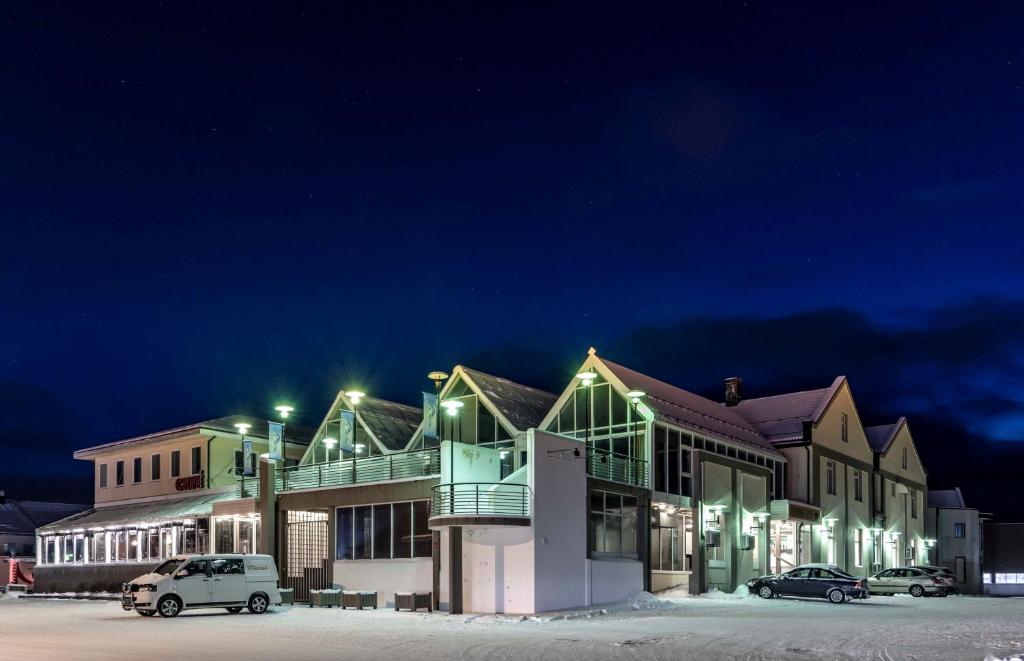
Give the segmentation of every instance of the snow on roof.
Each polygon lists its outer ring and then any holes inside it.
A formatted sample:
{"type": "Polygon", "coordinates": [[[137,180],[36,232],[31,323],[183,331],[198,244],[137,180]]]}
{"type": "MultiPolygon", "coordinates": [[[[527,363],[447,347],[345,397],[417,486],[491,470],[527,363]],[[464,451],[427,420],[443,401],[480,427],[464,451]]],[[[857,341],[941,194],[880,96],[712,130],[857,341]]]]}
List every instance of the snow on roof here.
{"type": "Polygon", "coordinates": [[[730,407],[724,407],[713,401],[605,359],[601,357],[601,361],[627,388],[640,390],[645,393],[644,401],[657,415],[672,423],[733,440],[762,449],[774,450],[770,443],[747,421],[730,407]]]}
{"type": "Polygon", "coordinates": [[[960,509],[967,508],[959,487],[953,489],[945,490],[929,490],[927,494],[927,506],[935,508],[960,509]]]}
{"type": "Polygon", "coordinates": [[[895,422],[890,424],[865,427],[865,432],[869,442],[874,452],[883,454],[888,451],[896,437],[898,431],[905,422],[905,418],[901,417],[895,422]]]}
{"type": "Polygon", "coordinates": [[[36,501],[20,501],[8,500],[0,505],[0,534],[25,535],[34,535],[37,527],[41,526],[88,509],[87,505],[36,501]]]}
{"type": "Polygon", "coordinates": [[[39,527],[39,532],[49,532],[79,528],[146,523],[154,523],[211,514],[213,503],[222,500],[238,498],[234,491],[130,504],[97,507],[39,527]]]}
{"type": "Polygon", "coordinates": [[[397,452],[405,449],[421,421],[423,416],[422,409],[388,400],[366,396],[360,400],[358,407],[360,421],[365,425],[387,450],[397,452]]]}
{"type": "Polygon", "coordinates": [[[829,387],[758,398],[746,399],[731,407],[719,406],[733,410],[748,422],[772,443],[776,443],[797,440],[803,438],[803,423],[807,421],[816,422],[820,417],[846,379],[845,376],[837,376],[829,387]]]}
{"type": "Polygon", "coordinates": [[[473,369],[462,366],[462,370],[516,429],[522,431],[539,426],[558,398],[554,394],[473,369]]]}

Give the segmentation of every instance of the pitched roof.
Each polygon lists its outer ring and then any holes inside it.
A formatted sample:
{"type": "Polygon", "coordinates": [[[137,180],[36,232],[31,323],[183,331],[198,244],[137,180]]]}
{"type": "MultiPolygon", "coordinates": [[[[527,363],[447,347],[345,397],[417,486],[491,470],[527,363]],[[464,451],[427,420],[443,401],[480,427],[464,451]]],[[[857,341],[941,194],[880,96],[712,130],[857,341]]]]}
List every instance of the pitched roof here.
{"type": "MultiPolygon", "coordinates": [[[[235,423],[246,423],[251,425],[247,435],[268,438],[268,423],[266,419],[242,415],[231,415],[146,434],[77,450],[73,455],[77,458],[85,458],[99,451],[119,446],[140,443],[158,439],[165,436],[195,433],[205,429],[234,434],[238,434],[235,423]]],[[[285,430],[285,442],[308,446],[314,433],[310,428],[289,422],[285,430]]]]}
{"type": "Polygon", "coordinates": [[[524,385],[499,377],[462,366],[462,370],[485,395],[488,399],[517,430],[522,431],[539,426],[558,398],[554,394],[524,385]]]}
{"type": "Polygon", "coordinates": [[[761,433],[770,443],[778,443],[799,440],[803,437],[803,422],[808,421],[817,422],[845,380],[845,376],[837,376],[829,387],[812,390],[789,393],[759,398],[746,399],[731,407],[720,406],[733,410],[761,433]]]}
{"type": "Polygon", "coordinates": [[[905,418],[901,417],[895,422],[890,424],[865,427],[865,432],[872,449],[874,452],[883,454],[888,451],[896,437],[898,431],[905,422],[905,418]]]}
{"type": "Polygon", "coordinates": [[[422,419],[422,409],[378,398],[366,396],[360,400],[358,407],[359,419],[363,423],[388,451],[401,451],[405,449],[416,430],[422,419]]]}
{"type": "Polygon", "coordinates": [[[927,506],[935,508],[962,509],[967,508],[959,487],[948,490],[929,490],[927,494],[927,506]]]}
{"type": "Polygon", "coordinates": [[[644,402],[658,416],[669,422],[763,449],[775,451],[771,445],[749,422],[732,410],[713,401],[605,359],[599,359],[627,388],[640,390],[645,393],[644,402]]]}
{"type": "Polygon", "coordinates": [[[34,535],[37,527],[41,526],[88,509],[86,505],[32,501],[15,501],[9,500],[0,504],[0,535],[34,535]]]}

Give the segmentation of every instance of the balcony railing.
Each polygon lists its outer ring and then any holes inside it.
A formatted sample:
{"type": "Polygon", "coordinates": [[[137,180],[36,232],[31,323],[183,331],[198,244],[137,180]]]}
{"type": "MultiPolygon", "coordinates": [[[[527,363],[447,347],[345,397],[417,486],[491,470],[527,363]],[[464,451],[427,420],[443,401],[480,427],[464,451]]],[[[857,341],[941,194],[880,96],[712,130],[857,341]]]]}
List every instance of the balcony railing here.
{"type": "Polygon", "coordinates": [[[260,493],[259,478],[255,476],[236,479],[236,494],[238,498],[258,498],[260,493]]]}
{"type": "Polygon", "coordinates": [[[528,485],[497,483],[451,483],[435,486],[432,491],[430,517],[453,515],[472,516],[496,516],[531,517],[532,495],[528,485]]]}
{"type": "Polygon", "coordinates": [[[649,486],[648,464],[645,460],[596,448],[592,448],[587,451],[586,457],[587,465],[587,474],[594,477],[622,484],[644,488],[649,486]]]}
{"type": "Polygon", "coordinates": [[[301,465],[279,468],[275,474],[276,491],[284,491],[346,485],[433,476],[440,474],[439,449],[430,449],[361,458],[347,459],[322,463],[301,465]]]}

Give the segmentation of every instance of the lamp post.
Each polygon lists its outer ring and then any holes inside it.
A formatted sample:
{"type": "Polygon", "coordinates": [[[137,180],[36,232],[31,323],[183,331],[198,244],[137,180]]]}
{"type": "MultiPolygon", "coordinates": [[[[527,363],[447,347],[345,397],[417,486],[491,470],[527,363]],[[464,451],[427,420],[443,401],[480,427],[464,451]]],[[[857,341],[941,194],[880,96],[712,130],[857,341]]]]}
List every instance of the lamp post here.
{"type": "Polygon", "coordinates": [[[251,427],[251,424],[247,423],[235,423],[234,426],[238,431],[241,437],[241,445],[243,457],[243,468],[241,478],[240,493],[240,497],[245,497],[245,464],[246,460],[245,443],[245,435],[251,427]]]}
{"type": "Polygon", "coordinates": [[[626,397],[629,398],[632,408],[633,420],[632,431],[633,431],[630,446],[631,455],[634,454],[640,454],[632,452],[633,446],[636,442],[636,432],[638,428],[637,417],[638,419],[638,407],[641,400],[647,393],[637,389],[632,389],[626,393],[626,397]]]}
{"type": "MultiPolygon", "coordinates": [[[[450,433],[451,438],[449,439],[450,449],[449,477],[450,489],[450,500],[449,513],[454,515],[454,443],[455,445],[454,433],[450,433]]],[[[454,423],[459,409],[465,405],[463,401],[456,399],[442,401],[441,404],[446,410],[447,415],[451,418],[450,423],[450,431],[454,432],[454,423]]],[[[461,423],[459,429],[459,442],[461,442],[461,423]]]]}
{"type": "MultiPolygon", "coordinates": [[[[436,399],[435,402],[435,409],[440,403],[440,394],[444,381],[450,377],[446,372],[437,370],[428,373],[427,378],[434,382],[436,399]]],[[[439,411],[435,410],[435,435],[440,445],[440,418],[439,411]]]]}
{"type": "Polygon", "coordinates": [[[586,392],[586,399],[585,444],[587,455],[587,469],[589,474],[591,468],[590,463],[591,449],[589,440],[589,436],[591,424],[590,388],[597,377],[596,373],[588,371],[582,371],[575,376],[580,380],[586,392]]]}

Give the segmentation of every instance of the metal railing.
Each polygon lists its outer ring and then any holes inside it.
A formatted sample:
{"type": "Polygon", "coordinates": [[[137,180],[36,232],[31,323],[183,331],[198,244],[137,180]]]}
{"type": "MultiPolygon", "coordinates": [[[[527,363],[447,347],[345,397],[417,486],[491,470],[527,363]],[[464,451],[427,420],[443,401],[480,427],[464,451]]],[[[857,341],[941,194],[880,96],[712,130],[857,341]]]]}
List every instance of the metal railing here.
{"type": "Polygon", "coordinates": [[[589,448],[586,455],[586,466],[587,474],[593,477],[627,485],[645,488],[649,487],[649,479],[648,464],[645,460],[596,448],[589,448]]]}
{"type": "Polygon", "coordinates": [[[527,485],[500,483],[449,483],[433,487],[430,510],[430,517],[450,515],[473,515],[530,517],[532,508],[532,493],[527,485]]]}
{"type": "Polygon", "coordinates": [[[277,491],[284,491],[364,483],[433,476],[440,474],[440,464],[439,449],[432,449],[318,463],[279,468],[275,473],[275,486],[277,491]]]}
{"type": "Polygon", "coordinates": [[[239,498],[258,498],[260,493],[259,477],[253,476],[252,477],[240,478],[236,479],[236,496],[239,498]]]}

